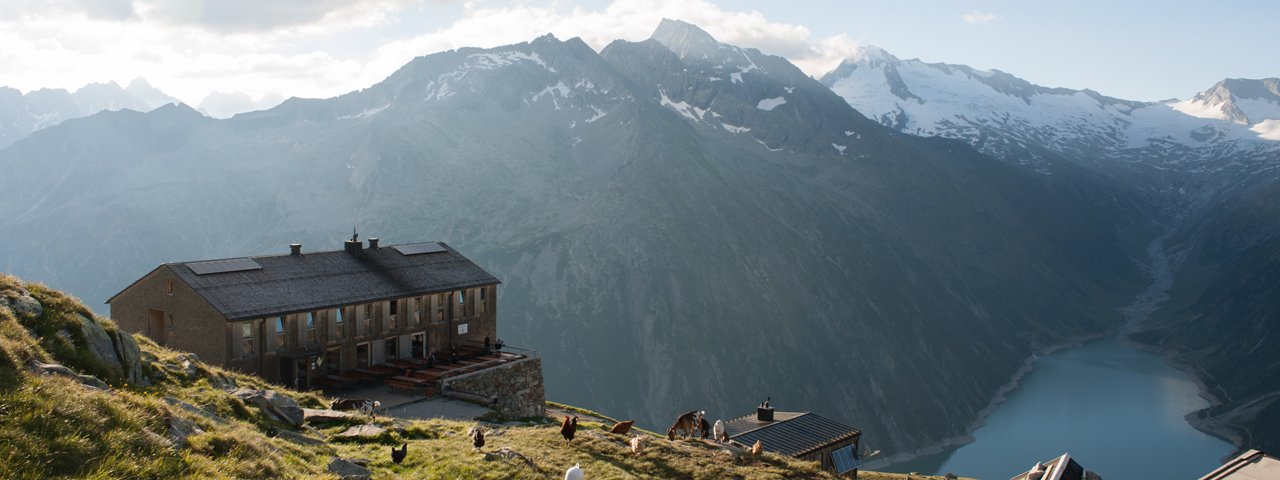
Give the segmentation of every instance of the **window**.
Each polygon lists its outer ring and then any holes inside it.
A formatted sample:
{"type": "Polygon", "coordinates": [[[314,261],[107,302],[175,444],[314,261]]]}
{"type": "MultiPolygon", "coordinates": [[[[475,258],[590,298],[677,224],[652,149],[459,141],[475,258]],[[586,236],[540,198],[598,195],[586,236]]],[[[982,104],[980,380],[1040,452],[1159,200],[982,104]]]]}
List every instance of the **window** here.
{"type": "Polygon", "coordinates": [[[487,312],[486,288],[480,288],[479,291],[479,312],[483,314],[487,312]]]}
{"type": "Polygon", "coordinates": [[[373,315],[372,304],[364,304],[364,317],[361,322],[361,334],[367,335],[371,333],[372,327],[373,315]]]}
{"type": "Polygon", "coordinates": [[[414,325],[421,325],[421,306],[422,302],[421,297],[415,297],[411,300],[412,312],[412,316],[414,325]]]}
{"type": "Polygon", "coordinates": [[[308,312],[306,318],[306,336],[308,344],[313,344],[317,342],[316,333],[315,312],[308,312]]]}
{"type": "Polygon", "coordinates": [[[455,309],[455,316],[460,317],[466,316],[465,306],[465,302],[466,296],[465,291],[458,291],[457,296],[458,300],[455,309]]]}
{"type": "Polygon", "coordinates": [[[242,355],[246,357],[255,354],[253,331],[253,322],[246,322],[241,324],[241,349],[242,355]]]}
{"type": "Polygon", "coordinates": [[[393,300],[389,302],[389,313],[387,329],[396,329],[397,327],[398,300],[393,300]]]}
{"type": "Polygon", "coordinates": [[[167,295],[173,295],[174,289],[174,284],[172,280],[167,280],[166,282],[166,286],[165,291],[167,295]]]}
{"type": "Polygon", "coordinates": [[[344,316],[343,309],[338,307],[335,311],[335,325],[334,338],[339,339],[343,337],[345,329],[344,316]]]}
{"type": "Polygon", "coordinates": [[[444,321],[445,313],[445,306],[448,301],[448,294],[438,295],[434,296],[436,308],[434,322],[439,323],[444,321]]]}
{"type": "Polygon", "coordinates": [[[280,348],[285,345],[285,331],[284,329],[285,317],[281,316],[275,317],[274,331],[275,347],[280,348]]]}

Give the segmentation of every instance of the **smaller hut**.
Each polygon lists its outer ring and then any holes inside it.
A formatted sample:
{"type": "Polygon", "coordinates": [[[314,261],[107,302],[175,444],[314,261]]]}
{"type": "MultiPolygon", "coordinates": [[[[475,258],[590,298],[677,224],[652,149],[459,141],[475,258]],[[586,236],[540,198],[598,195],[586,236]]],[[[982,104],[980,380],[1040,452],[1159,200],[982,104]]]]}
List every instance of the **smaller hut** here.
{"type": "Polygon", "coordinates": [[[749,449],[758,439],[765,451],[820,463],[822,467],[857,479],[857,470],[861,467],[862,459],[859,453],[860,430],[810,412],[775,412],[772,407],[760,405],[755,413],[730,420],[725,423],[725,429],[731,443],[749,449]]]}

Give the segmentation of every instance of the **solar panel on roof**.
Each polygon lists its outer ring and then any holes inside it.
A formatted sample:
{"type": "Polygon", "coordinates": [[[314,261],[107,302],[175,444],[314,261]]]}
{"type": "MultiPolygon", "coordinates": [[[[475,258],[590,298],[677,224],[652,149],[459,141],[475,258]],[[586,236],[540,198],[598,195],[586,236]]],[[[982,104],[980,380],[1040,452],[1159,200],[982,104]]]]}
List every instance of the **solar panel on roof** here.
{"type": "Polygon", "coordinates": [[[394,248],[403,255],[412,255],[434,253],[445,252],[446,250],[443,246],[438,243],[432,242],[427,243],[423,243],[403,245],[392,247],[394,248]]]}
{"type": "Polygon", "coordinates": [[[850,445],[836,450],[831,453],[832,461],[838,474],[845,474],[862,466],[862,459],[854,451],[854,445],[850,445]]]}
{"type": "Polygon", "coordinates": [[[203,275],[253,270],[258,270],[263,268],[257,262],[249,258],[238,258],[234,259],[207,261],[190,263],[186,264],[196,275],[203,275]]]}

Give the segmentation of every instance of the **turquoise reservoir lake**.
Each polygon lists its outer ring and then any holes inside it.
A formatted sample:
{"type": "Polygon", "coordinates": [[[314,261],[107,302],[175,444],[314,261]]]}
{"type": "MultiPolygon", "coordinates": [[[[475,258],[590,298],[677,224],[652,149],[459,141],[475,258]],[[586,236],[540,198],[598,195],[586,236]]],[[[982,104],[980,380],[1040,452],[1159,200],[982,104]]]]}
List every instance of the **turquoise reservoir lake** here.
{"type": "Polygon", "coordinates": [[[975,442],[936,454],[889,466],[885,471],[942,474],[949,472],[982,479],[1005,480],[1030,468],[1033,463],[1069,453],[1083,466],[1100,474],[1106,480],[1195,479],[1220,465],[1222,457],[1232,453],[1233,445],[1194,429],[1183,419],[1186,414],[1209,405],[1198,394],[1197,387],[1187,375],[1164,364],[1156,355],[1126,347],[1113,338],[1059,351],[1039,358],[1007,399],[986,420],[986,424],[974,432],[975,442]]]}

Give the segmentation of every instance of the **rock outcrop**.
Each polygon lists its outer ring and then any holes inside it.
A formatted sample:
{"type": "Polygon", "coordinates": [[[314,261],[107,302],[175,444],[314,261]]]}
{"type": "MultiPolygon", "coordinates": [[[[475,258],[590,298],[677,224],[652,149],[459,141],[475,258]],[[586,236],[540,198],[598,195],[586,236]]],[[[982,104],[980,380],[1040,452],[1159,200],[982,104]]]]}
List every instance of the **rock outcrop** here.
{"type": "Polygon", "coordinates": [[[178,417],[172,416],[167,419],[168,427],[168,439],[172,442],[175,447],[180,449],[188,447],[188,436],[205,433],[194,421],[178,417]]]}
{"type": "Polygon", "coordinates": [[[4,297],[0,298],[0,306],[8,307],[16,314],[21,317],[35,318],[43,315],[43,307],[37,300],[32,297],[25,290],[21,290],[18,296],[14,297],[4,297]]]}
{"type": "Polygon", "coordinates": [[[327,467],[328,471],[336,475],[343,480],[365,480],[371,478],[372,472],[366,468],[346,459],[338,457],[333,457],[327,467]]]}
{"type": "Polygon", "coordinates": [[[231,392],[231,395],[249,404],[257,406],[264,412],[278,420],[294,427],[300,427],[304,421],[304,411],[292,398],[272,390],[261,390],[245,388],[240,388],[231,392]]]}
{"type": "Polygon", "coordinates": [[[45,375],[54,375],[61,376],[73,379],[87,386],[99,389],[105,390],[109,388],[107,384],[100,379],[91,375],[86,375],[80,374],[65,366],[54,364],[46,364],[36,360],[31,360],[31,367],[38,372],[45,375]]]}
{"type": "Polygon", "coordinates": [[[306,423],[315,424],[333,423],[347,421],[361,417],[359,415],[348,412],[324,409],[313,409],[303,408],[304,419],[306,423]]]}

